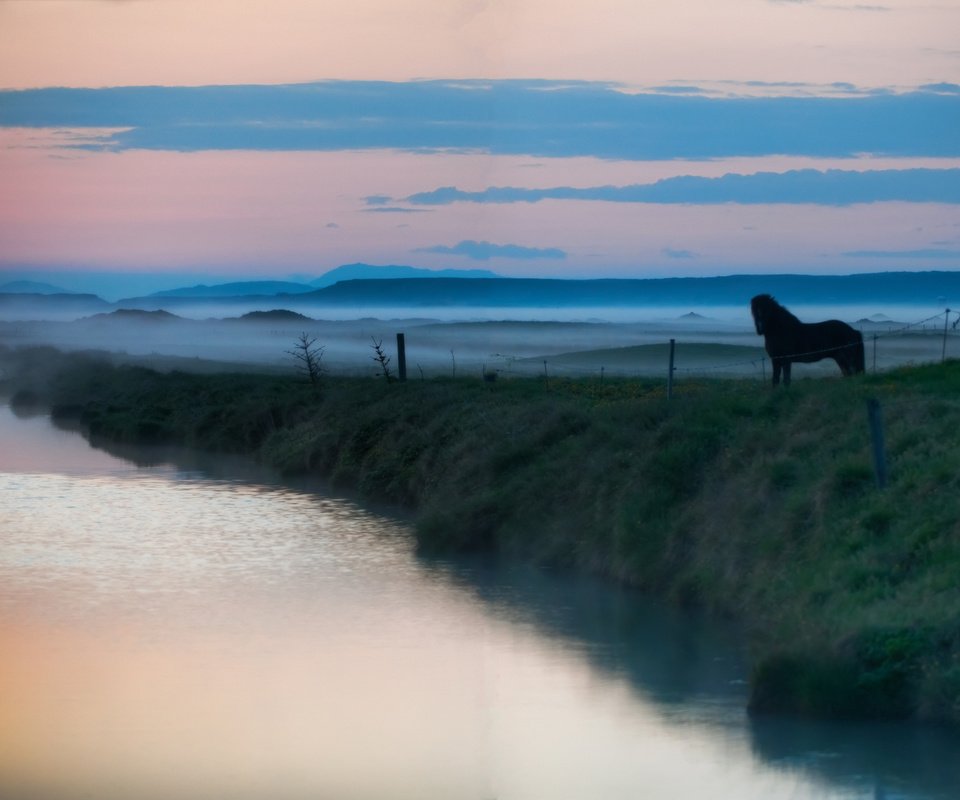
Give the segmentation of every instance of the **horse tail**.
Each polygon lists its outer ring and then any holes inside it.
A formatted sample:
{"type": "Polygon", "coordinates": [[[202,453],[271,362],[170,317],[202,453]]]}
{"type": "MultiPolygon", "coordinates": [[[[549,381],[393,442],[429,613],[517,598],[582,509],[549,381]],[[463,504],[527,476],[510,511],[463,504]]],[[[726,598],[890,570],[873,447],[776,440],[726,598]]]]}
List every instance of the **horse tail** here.
{"type": "Polygon", "coordinates": [[[862,333],[856,330],[856,341],[854,345],[854,373],[865,373],[865,351],[862,333]]]}

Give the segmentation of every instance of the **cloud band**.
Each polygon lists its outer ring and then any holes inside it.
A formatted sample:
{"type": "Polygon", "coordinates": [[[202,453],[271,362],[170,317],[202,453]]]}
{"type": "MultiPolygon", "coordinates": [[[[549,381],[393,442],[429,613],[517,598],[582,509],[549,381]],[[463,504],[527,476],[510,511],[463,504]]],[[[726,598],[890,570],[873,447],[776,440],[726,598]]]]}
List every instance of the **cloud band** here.
{"type": "Polygon", "coordinates": [[[505,80],[488,82],[419,81],[402,83],[338,81],[278,86],[128,87],[96,89],[53,88],[0,92],[0,126],[34,127],[113,128],[96,143],[77,147],[138,148],[184,151],[207,150],[327,150],[385,148],[434,151],[451,149],[549,157],[587,156],[624,159],[712,158],[777,154],[843,158],[865,152],[895,156],[960,156],[960,95],[940,86],[902,94],[884,93],[844,97],[708,97],[676,92],[631,94],[604,83],[505,80]]]}
{"type": "Polygon", "coordinates": [[[717,204],[721,203],[760,204],[780,203],[843,206],[855,204],[890,201],[960,204],[960,169],[923,169],[863,171],[831,170],[822,171],[809,169],[780,173],[730,174],[717,178],[683,176],[665,179],[653,183],[622,186],[529,188],[513,187],[491,187],[474,193],[447,186],[409,196],[405,201],[417,206],[437,206],[460,202],[500,204],[511,203],[534,203],[546,200],[572,200],[626,203],[687,204],[717,204]]]}

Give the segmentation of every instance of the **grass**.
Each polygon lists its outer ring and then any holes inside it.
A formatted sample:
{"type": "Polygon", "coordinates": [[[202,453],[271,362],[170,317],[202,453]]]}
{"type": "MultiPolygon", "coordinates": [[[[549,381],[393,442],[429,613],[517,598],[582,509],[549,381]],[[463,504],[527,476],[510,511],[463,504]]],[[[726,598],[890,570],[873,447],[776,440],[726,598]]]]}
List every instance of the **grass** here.
{"type": "Polygon", "coordinates": [[[774,391],[754,380],[719,379],[677,382],[672,402],[657,381],[614,379],[436,379],[395,383],[367,378],[326,378],[320,396],[306,383],[279,375],[162,373],[41,352],[8,352],[2,354],[9,387],[52,405],[56,414],[78,416],[92,434],[120,441],[176,442],[213,450],[247,453],[290,473],[318,472],[372,501],[398,504],[414,512],[419,547],[430,552],[485,550],[594,572],[741,620],[748,628],[754,651],[752,709],[831,717],[929,718],[960,723],[960,449],[960,363],[908,368],[863,378],[797,380],[789,390],[774,391]],[[890,482],[883,492],[875,486],[866,410],[868,396],[881,401],[890,482]]]}

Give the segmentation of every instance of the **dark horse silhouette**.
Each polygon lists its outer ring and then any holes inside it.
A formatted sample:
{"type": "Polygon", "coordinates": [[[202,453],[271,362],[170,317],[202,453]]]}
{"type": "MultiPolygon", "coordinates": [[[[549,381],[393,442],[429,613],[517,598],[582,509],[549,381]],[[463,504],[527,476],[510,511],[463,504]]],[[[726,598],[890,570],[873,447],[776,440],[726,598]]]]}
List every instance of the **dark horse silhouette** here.
{"type": "Polygon", "coordinates": [[[838,319],[814,323],[803,323],[769,294],[760,294],[751,299],[751,309],[757,333],[764,336],[766,350],[771,358],[773,366],[773,385],[778,386],[782,372],[784,385],[789,386],[792,362],[814,362],[826,358],[834,359],[845,376],[864,372],[865,360],[862,333],[838,319]]]}

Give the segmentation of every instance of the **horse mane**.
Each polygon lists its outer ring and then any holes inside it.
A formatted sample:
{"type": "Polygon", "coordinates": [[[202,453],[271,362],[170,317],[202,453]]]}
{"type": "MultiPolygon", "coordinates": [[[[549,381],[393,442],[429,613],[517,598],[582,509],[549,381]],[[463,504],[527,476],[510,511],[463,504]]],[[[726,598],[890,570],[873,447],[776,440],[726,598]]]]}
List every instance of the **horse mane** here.
{"type": "Polygon", "coordinates": [[[755,319],[761,319],[766,323],[777,323],[800,324],[800,320],[770,294],[760,294],[751,299],[751,310],[755,319]]]}

